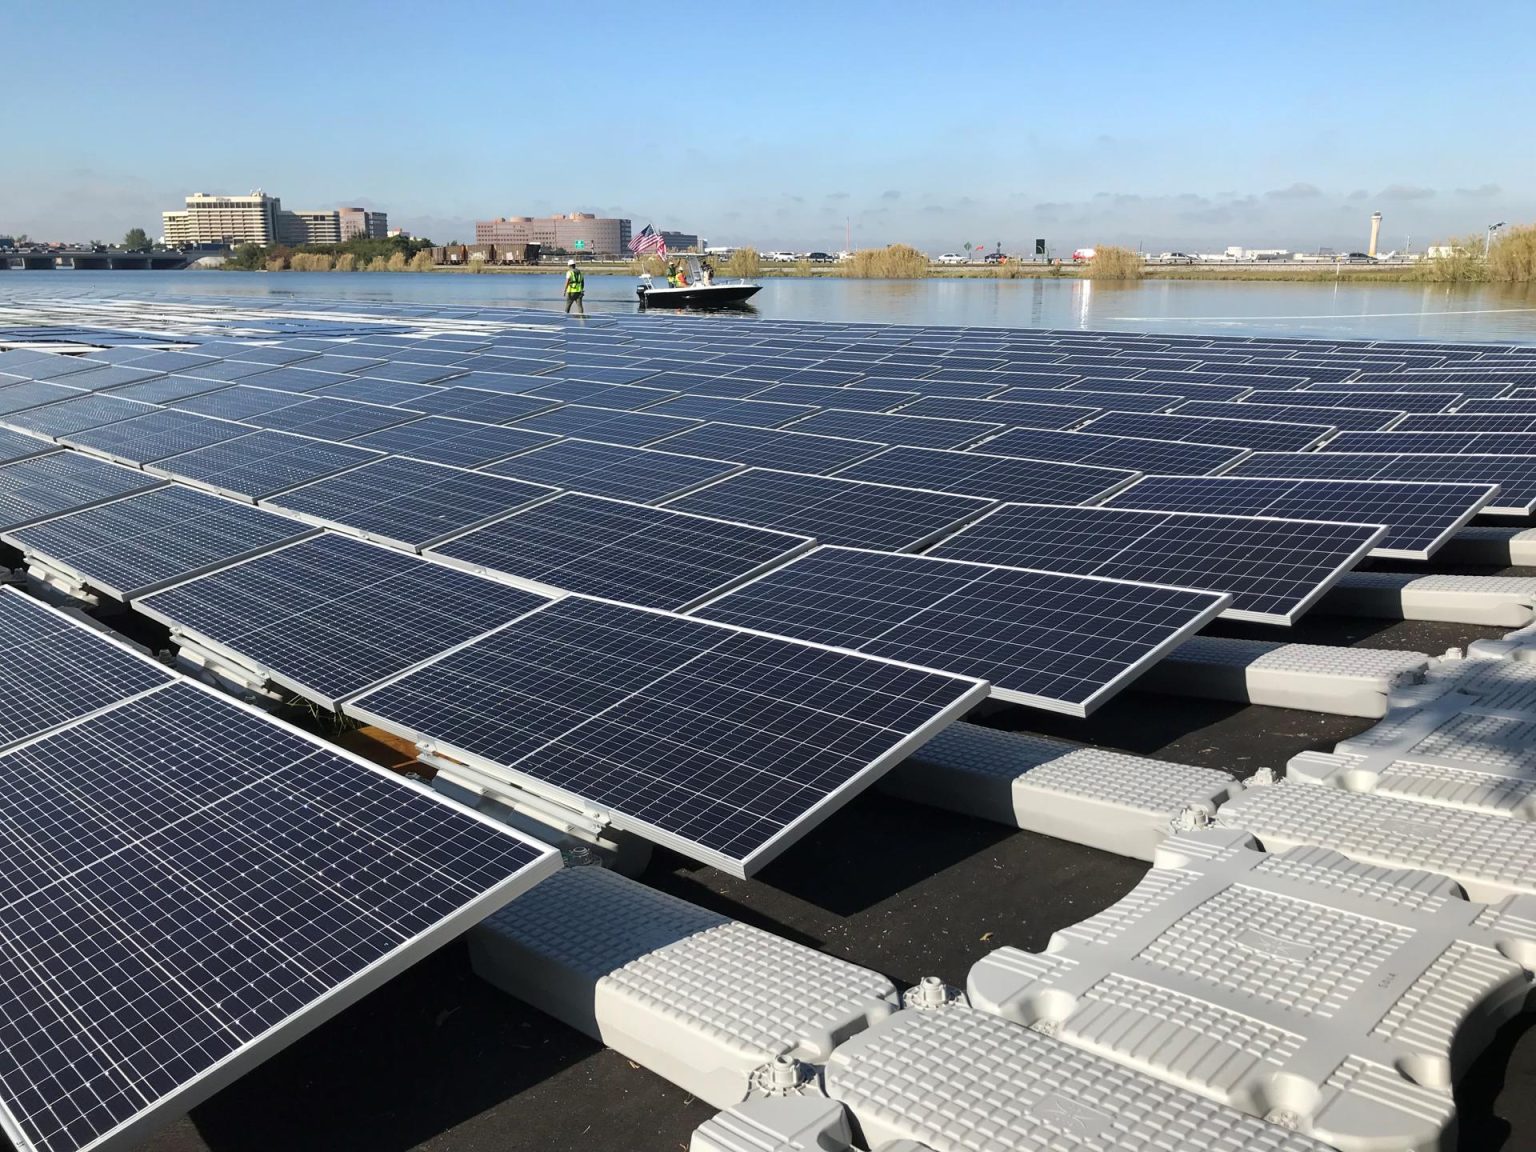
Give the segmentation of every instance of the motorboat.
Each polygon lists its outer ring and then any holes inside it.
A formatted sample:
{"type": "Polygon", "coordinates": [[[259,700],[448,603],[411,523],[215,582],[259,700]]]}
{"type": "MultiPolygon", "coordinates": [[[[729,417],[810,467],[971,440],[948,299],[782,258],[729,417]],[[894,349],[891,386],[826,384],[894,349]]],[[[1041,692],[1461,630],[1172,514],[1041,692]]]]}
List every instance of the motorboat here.
{"type": "Polygon", "coordinates": [[[660,307],[707,309],[740,306],[761,289],[761,285],[745,280],[717,281],[698,256],[680,256],[685,283],[675,286],[655,286],[649,273],[642,274],[636,292],[641,308],[660,307]]]}

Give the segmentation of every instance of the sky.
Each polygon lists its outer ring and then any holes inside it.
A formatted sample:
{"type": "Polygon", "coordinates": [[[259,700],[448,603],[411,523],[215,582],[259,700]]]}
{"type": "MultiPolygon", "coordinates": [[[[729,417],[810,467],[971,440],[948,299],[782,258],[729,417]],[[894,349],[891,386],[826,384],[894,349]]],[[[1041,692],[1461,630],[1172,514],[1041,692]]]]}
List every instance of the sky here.
{"type": "Polygon", "coordinates": [[[1527,58],[1536,28],[1536,3],[1495,0],[1470,8],[1417,0],[1246,3],[1062,0],[1005,3],[842,0],[641,4],[456,0],[265,0],[257,5],[148,0],[8,0],[0,26],[0,232],[41,239],[116,240],[132,226],[159,235],[160,215],[193,191],[278,194],[286,208],[375,207],[418,236],[472,242],[474,219],[587,211],[704,235],[713,244],[828,251],[906,241],[933,254],[974,246],[1026,252],[1042,236],[1055,254],[1098,243],[1171,250],[1364,248],[1372,211],[1383,212],[1382,250],[1417,248],[1498,222],[1536,222],[1536,141],[1527,58]]]}

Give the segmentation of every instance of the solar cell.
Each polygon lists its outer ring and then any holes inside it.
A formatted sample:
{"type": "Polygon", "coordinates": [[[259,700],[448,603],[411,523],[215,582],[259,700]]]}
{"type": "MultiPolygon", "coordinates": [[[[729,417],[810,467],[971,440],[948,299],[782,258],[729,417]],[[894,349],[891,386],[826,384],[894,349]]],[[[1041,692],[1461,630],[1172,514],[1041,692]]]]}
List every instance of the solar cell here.
{"type": "Polygon", "coordinates": [[[681,610],[807,549],[813,541],[806,537],[676,511],[573,493],[566,494],[436,546],[427,555],[478,574],[503,577],[539,592],[567,591],[656,608],[681,610]]]}
{"type": "Polygon", "coordinates": [[[739,470],[735,463],[652,449],[622,446],[571,438],[484,467],[482,471],[590,494],[647,503],[658,502],[739,470]]]}
{"type": "Polygon", "coordinates": [[[428,739],[447,754],[560,793],[608,813],[614,824],[739,876],[754,872],[986,693],[983,683],[629,606],[568,596],[347,705],[348,714],[402,735],[428,739]]]}
{"type": "Polygon", "coordinates": [[[242,384],[194,395],[172,402],[170,406],[197,414],[244,422],[277,410],[309,400],[308,394],[260,388],[242,384]]]}
{"type": "Polygon", "coordinates": [[[1008,427],[1027,427],[1053,429],[1064,429],[1079,424],[1097,414],[1101,409],[1076,403],[1074,396],[1060,390],[1049,402],[1038,403],[1014,399],[984,399],[978,400],[943,397],[925,397],[900,409],[899,415],[932,417],[1003,424],[1008,427]]]}
{"type": "Polygon", "coordinates": [[[193,483],[214,491],[253,501],[286,489],[379,458],[379,453],[343,444],[333,444],[292,434],[261,430],[239,438],[146,464],[149,472],[193,483]]]}
{"type": "Polygon", "coordinates": [[[1468,433],[1525,433],[1536,432],[1536,407],[1527,412],[1490,412],[1422,413],[1409,416],[1393,428],[1397,431],[1468,433]]]}
{"type": "Polygon", "coordinates": [[[20,1148],[61,1152],[141,1141],[166,1112],[184,1110],[523,891],[559,865],[556,854],[385,772],[207,691],[181,681],[5,754],[0,765],[14,782],[3,823],[8,878],[3,927],[7,940],[0,1091],[8,1131],[20,1148]]]}
{"type": "Polygon", "coordinates": [[[1342,433],[1326,444],[1322,450],[1332,452],[1402,453],[1407,454],[1465,454],[1536,455],[1536,433],[1495,432],[1399,431],[1393,430],[1384,432],[1358,432],[1342,433]]]}
{"type": "Polygon", "coordinates": [[[301,434],[322,440],[343,441],[413,419],[417,413],[409,409],[327,397],[305,397],[301,403],[287,406],[247,418],[246,422],[268,429],[301,434]]]}
{"type": "Polygon", "coordinates": [[[61,385],[38,381],[22,383],[0,388],[0,415],[7,415],[72,398],[80,398],[90,394],[61,385]]]}
{"type": "Polygon", "coordinates": [[[607,383],[582,379],[562,379],[547,383],[525,394],[540,398],[622,411],[635,411],[676,395],[674,390],[607,383]]]}
{"type": "Polygon", "coordinates": [[[0,530],[14,529],[57,515],[159,485],[164,482],[138,471],[70,452],[60,451],[0,465],[0,530]]]}
{"type": "Polygon", "coordinates": [[[235,381],[245,379],[270,370],[273,365],[239,360],[222,359],[186,368],[181,370],[182,374],[202,379],[231,383],[235,381]]]}
{"type": "Polygon", "coordinates": [[[920,398],[918,392],[893,390],[881,388],[847,388],[836,386],[779,383],[753,394],[753,399],[759,401],[805,405],[831,409],[870,412],[885,412],[920,398]]]}
{"type": "Polygon", "coordinates": [[[670,451],[685,452],[740,464],[763,466],[816,474],[828,473],[881,451],[883,444],[801,432],[797,429],[779,430],[727,424],[707,424],[666,439],[660,446],[670,451]]]}
{"type": "Polygon", "coordinates": [[[938,559],[840,548],[819,548],[695,610],[697,616],[990,680],[992,694],[1017,703],[1085,717],[1181,641],[1209,622],[1230,600],[1225,594],[938,559]]]}
{"type": "Polygon", "coordinates": [[[296,367],[283,367],[267,370],[259,374],[245,377],[240,382],[245,385],[267,388],[280,391],[310,393],[328,386],[358,380],[359,376],[349,373],[316,369],[301,365],[296,367]]]}
{"type": "Polygon", "coordinates": [[[338,701],[547,602],[544,597],[427,562],[404,552],[328,532],[153,593],[137,601],[138,610],[166,624],[179,640],[233,655],[257,674],[332,709],[338,701]]]}
{"type": "Polygon", "coordinates": [[[313,524],[345,530],[371,539],[417,550],[555,494],[554,488],[393,455],[301,486],[264,500],[263,504],[298,515],[313,524]]]}
{"type": "Polygon", "coordinates": [[[224,382],[173,374],[112,390],[105,395],[148,403],[167,404],[192,396],[221,389],[230,386],[224,382]]]}
{"type": "MultiPolygon", "coordinates": [[[[1242,398],[1252,390],[1250,386],[1243,384],[1223,384],[1176,381],[1160,378],[1151,379],[1143,378],[1133,379],[1086,377],[1064,387],[1066,391],[1137,393],[1158,395],[1176,392],[1185,399],[1234,400],[1242,398]]],[[[1133,409],[1121,408],[1126,412],[1133,409]]]]}
{"type": "Polygon", "coordinates": [[[61,436],[60,442],[121,462],[139,465],[250,434],[253,430],[248,426],[170,409],[155,409],[145,414],[61,436]]]}
{"type": "Polygon", "coordinates": [[[1536,413],[1536,396],[1530,395],[1531,390],[1518,390],[1508,398],[1493,399],[1487,398],[1467,398],[1457,405],[1457,412],[1462,413],[1493,413],[1512,414],[1536,413]],[[1522,391],[1526,395],[1518,395],[1522,391]]]}
{"type": "Polygon", "coordinates": [[[48,353],[39,353],[27,362],[20,373],[33,381],[57,380],[73,374],[78,374],[104,366],[104,362],[83,357],[48,353]]]}
{"type": "Polygon", "coordinates": [[[1190,401],[1179,406],[1172,414],[1183,416],[1302,422],[1315,425],[1331,425],[1342,430],[1381,430],[1393,426],[1405,416],[1405,410],[1390,410],[1361,407],[1324,407],[1310,408],[1287,404],[1265,404],[1246,398],[1237,402],[1190,401]]]}
{"type": "Polygon", "coordinates": [[[1347,392],[1313,391],[1288,392],[1264,390],[1255,390],[1243,399],[1242,404],[1262,403],[1267,404],[1331,409],[1336,407],[1381,409],[1408,412],[1435,412],[1457,403],[1459,395],[1453,392],[1404,391],[1398,392],[1351,391],[1347,392]]]}
{"type": "MultiPolygon", "coordinates": [[[[365,368],[355,374],[361,378],[423,385],[446,382],[464,374],[465,370],[455,367],[448,363],[415,362],[406,360],[392,360],[384,364],[365,368]]],[[[429,355],[429,353],[406,353],[405,355],[429,355]]]]}
{"type": "Polygon", "coordinates": [[[336,383],[327,384],[311,391],[310,395],[317,397],[329,397],[385,405],[397,405],[409,408],[412,401],[433,394],[437,389],[431,386],[365,377],[346,377],[336,383]]]}
{"type": "Polygon", "coordinates": [[[73,373],[65,378],[70,387],[94,392],[152,380],[165,373],[130,365],[108,365],[77,373],[73,373]]]}
{"type": "Polygon", "coordinates": [[[995,399],[1005,401],[1022,401],[1046,404],[1066,403],[1092,406],[1097,409],[1119,411],[1165,411],[1188,398],[1177,394],[1177,389],[1171,386],[1162,393],[1101,391],[1076,388],[1070,390],[1022,387],[1010,388],[996,395],[995,399]]]}
{"type": "Polygon", "coordinates": [[[57,451],[57,446],[51,442],[21,432],[0,428],[0,463],[7,463],[57,451]]]}
{"type": "Polygon", "coordinates": [[[1006,429],[1004,424],[900,414],[877,414],[825,410],[795,423],[789,431],[812,433],[895,446],[942,448],[962,448],[1006,429]]]}
{"type": "Polygon", "coordinates": [[[1103,468],[1066,463],[945,450],[894,447],[833,473],[837,478],[861,480],[900,486],[904,485],[1001,501],[1045,500],[1065,504],[1089,503],[1123,487],[1138,475],[1135,471],[1103,468]]]}
{"type": "Polygon", "coordinates": [[[1247,454],[1247,450],[1131,437],[1098,435],[1082,432],[1024,429],[1014,429],[984,442],[974,450],[978,453],[1093,465],[1149,472],[1162,472],[1197,475],[1218,471],[1247,454]]]}
{"type": "Polygon", "coordinates": [[[6,542],[21,549],[32,563],[41,563],[119,601],[127,601],[169,583],[315,533],[316,529],[297,521],[183,486],[167,485],[4,533],[6,542]]]}
{"type": "Polygon", "coordinates": [[[0,423],[9,428],[55,439],[73,433],[156,411],[156,407],[138,402],[93,394],[83,394],[38,408],[0,415],[0,423]]]}
{"type": "Polygon", "coordinates": [[[919,548],[990,507],[991,501],[967,496],[851,480],[752,468],[669,502],[667,507],[809,536],[825,543],[903,551],[919,548]]]}
{"type": "Polygon", "coordinates": [[[1332,433],[1333,427],[1266,420],[1229,419],[1155,413],[1109,413],[1089,421],[1081,430],[1094,433],[1215,445],[1256,450],[1297,451],[1316,446],[1332,433]]]}
{"type": "Polygon", "coordinates": [[[1525,515],[1536,511],[1536,455],[1414,454],[1329,452],[1325,453],[1254,453],[1228,470],[1227,475],[1498,484],[1499,493],[1481,511],[1486,514],[1525,515]]]}
{"type": "Polygon", "coordinates": [[[1384,526],[1183,512],[1177,513],[1111,508],[1078,508],[1021,503],[1001,506],[928,551],[927,555],[1022,568],[1105,577],[1230,593],[1233,601],[1222,614],[1230,618],[1291,625],[1344,573],[1354,568],[1387,533],[1384,526]]]}
{"type": "Polygon", "coordinates": [[[742,400],[698,394],[679,396],[646,409],[647,413],[680,417],[710,422],[767,428],[778,428],[801,417],[813,414],[818,409],[808,405],[788,404],[749,399],[742,400]]]}
{"type": "Polygon", "coordinates": [[[1108,499],[1108,506],[1166,511],[1197,511],[1239,515],[1264,515],[1282,518],[1387,525],[1389,534],[1372,549],[1372,556],[1425,560],[1489,501],[1497,489],[1489,485],[1277,478],[1148,476],[1108,499]]]}
{"type": "Polygon", "coordinates": [[[434,415],[446,415],[489,423],[507,423],[555,407],[559,401],[538,398],[512,393],[491,392],[483,389],[450,386],[437,389],[434,395],[413,401],[413,410],[434,415]]]}
{"type": "Polygon", "coordinates": [[[422,417],[353,439],[349,443],[362,447],[458,467],[475,468],[533,448],[554,442],[555,436],[510,426],[494,425],[445,417],[422,417]]]}
{"type": "Polygon", "coordinates": [[[635,446],[650,444],[678,432],[699,426],[702,421],[646,412],[636,412],[573,404],[568,404],[523,419],[507,426],[562,436],[578,436],[602,442],[635,446]]]}

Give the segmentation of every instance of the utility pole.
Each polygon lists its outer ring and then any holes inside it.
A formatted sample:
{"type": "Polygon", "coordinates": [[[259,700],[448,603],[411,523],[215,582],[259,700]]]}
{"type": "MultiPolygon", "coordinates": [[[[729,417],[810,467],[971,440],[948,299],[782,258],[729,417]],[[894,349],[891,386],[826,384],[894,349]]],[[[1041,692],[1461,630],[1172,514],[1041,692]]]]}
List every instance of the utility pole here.
{"type": "Polygon", "coordinates": [[[1485,261],[1491,253],[1491,240],[1496,231],[1504,227],[1507,222],[1498,222],[1488,226],[1485,238],[1485,261]]]}

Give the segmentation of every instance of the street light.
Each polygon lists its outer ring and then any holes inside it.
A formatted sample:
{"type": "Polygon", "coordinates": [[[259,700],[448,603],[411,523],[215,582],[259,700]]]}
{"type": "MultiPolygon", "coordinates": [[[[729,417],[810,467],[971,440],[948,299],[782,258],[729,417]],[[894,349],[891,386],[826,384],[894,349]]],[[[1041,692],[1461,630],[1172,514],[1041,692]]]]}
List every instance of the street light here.
{"type": "Polygon", "coordinates": [[[1506,226],[1506,222],[1499,222],[1488,225],[1485,241],[1485,259],[1487,259],[1491,250],[1491,240],[1496,231],[1506,226]]]}

